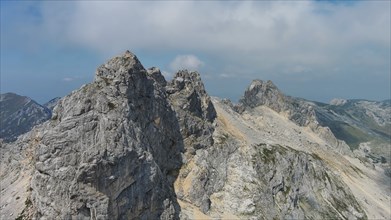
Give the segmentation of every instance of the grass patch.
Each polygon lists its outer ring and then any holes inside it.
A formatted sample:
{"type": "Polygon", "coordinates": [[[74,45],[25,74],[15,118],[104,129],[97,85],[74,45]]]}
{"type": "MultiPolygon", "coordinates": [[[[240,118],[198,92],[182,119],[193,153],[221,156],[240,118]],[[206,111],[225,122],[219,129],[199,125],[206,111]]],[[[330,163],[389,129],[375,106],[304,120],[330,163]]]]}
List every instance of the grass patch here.
{"type": "Polygon", "coordinates": [[[262,153],[262,157],[261,157],[265,163],[271,163],[271,162],[275,163],[275,156],[273,150],[270,150],[266,148],[263,148],[262,153]]]}
{"type": "Polygon", "coordinates": [[[343,122],[333,122],[329,124],[327,124],[327,125],[338,139],[343,140],[348,144],[351,150],[354,150],[358,148],[359,144],[363,142],[367,142],[371,140],[371,136],[352,126],[343,122]]]}

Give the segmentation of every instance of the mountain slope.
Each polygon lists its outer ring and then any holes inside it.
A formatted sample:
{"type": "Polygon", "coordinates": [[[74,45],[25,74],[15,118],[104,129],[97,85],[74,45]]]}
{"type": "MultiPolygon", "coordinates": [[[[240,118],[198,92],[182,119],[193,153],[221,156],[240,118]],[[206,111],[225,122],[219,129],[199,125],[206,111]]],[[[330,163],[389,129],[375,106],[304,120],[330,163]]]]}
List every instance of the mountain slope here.
{"type": "Polygon", "coordinates": [[[319,123],[330,128],[337,138],[345,141],[353,150],[364,146],[368,146],[364,150],[369,147],[369,154],[367,151],[367,156],[372,158],[374,162],[390,162],[391,158],[390,152],[391,134],[391,106],[390,101],[379,102],[363,100],[343,100],[343,102],[335,104],[319,106],[316,110],[319,123]]]}
{"type": "Polygon", "coordinates": [[[40,105],[28,97],[20,96],[16,94],[11,93],[0,94],[0,138],[7,142],[16,140],[17,136],[26,132],[36,125],[41,123],[47,120],[51,117],[51,113],[49,109],[45,107],[40,105]]]}
{"type": "MultiPolygon", "coordinates": [[[[289,157],[276,157],[276,155],[285,151],[277,150],[281,147],[287,148],[286,152],[290,152],[305,153],[314,157],[309,160],[308,167],[315,162],[320,162],[323,166],[316,166],[317,171],[323,170],[328,175],[330,171],[350,189],[358,202],[364,209],[369,219],[388,219],[391,214],[389,207],[391,200],[390,194],[391,190],[390,186],[391,182],[390,178],[385,175],[382,167],[377,166],[373,169],[370,165],[348,155],[341,154],[325,140],[309,127],[302,127],[291,121],[287,115],[279,113],[266,106],[259,106],[254,108],[248,109],[240,114],[234,111],[231,104],[225,100],[214,99],[213,102],[217,110],[220,119],[229,132],[227,136],[235,136],[242,140],[246,140],[247,145],[267,145],[266,150],[262,150],[264,160],[268,158],[266,155],[271,156],[268,163],[281,163],[289,157]]],[[[311,193],[318,190],[305,190],[307,186],[316,186],[316,184],[301,183],[299,188],[301,193],[299,197],[303,200],[313,201],[311,193]]],[[[294,172],[301,169],[300,165],[294,164],[291,172],[288,167],[283,171],[287,172],[281,177],[289,177],[294,172]]],[[[286,181],[285,178],[284,185],[292,186],[293,181],[286,181]]],[[[314,175],[321,178],[318,181],[322,182],[323,176],[327,179],[326,175],[314,175]]],[[[251,152],[247,147],[241,152],[251,152]]],[[[283,192],[290,190],[293,188],[285,187],[283,192]]],[[[343,219],[340,215],[332,218],[343,219]]],[[[308,171],[301,174],[304,176],[308,175],[308,171]]],[[[318,200],[320,196],[315,196],[318,200]]],[[[346,199],[341,199],[341,201],[346,201],[346,199]]],[[[323,190],[328,188],[321,187],[323,190]]],[[[280,202],[279,206],[283,207],[280,202]]],[[[328,176],[333,179],[335,177],[328,176]]],[[[324,198],[331,198],[327,196],[324,198]]],[[[303,217],[296,217],[300,219],[303,217]]]]}
{"type": "Polygon", "coordinates": [[[337,146],[346,153],[350,152],[347,146],[352,150],[360,148],[361,153],[374,162],[390,163],[391,159],[391,116],[391,104],[389,99],[381,102],[362,100],[334,100],[331,105],[288,96],[284,95],[271,81],[254,80],[245,92],[244,96],[234,108],[239,112],[259,106],[266,106],[276,111],[285,115],[299,126],[307,126],[328,142],[331,146],[337,146]]]}

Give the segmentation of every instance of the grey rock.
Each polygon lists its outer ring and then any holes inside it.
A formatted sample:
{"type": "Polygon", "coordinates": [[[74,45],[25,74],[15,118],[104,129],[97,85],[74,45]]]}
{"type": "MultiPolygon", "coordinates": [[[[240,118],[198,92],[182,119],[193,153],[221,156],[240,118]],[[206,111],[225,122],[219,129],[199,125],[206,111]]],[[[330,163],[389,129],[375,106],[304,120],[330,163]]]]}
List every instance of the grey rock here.
{"type": "Polygon", "coordinates": [[[212,135],[214,130],[213,126],[213,122],[216,117],[216,112],[209,96],[206,92],[199,73],[195,72],[190,72],[186,70],[177,72],[173,79],[167,84],[166,89],[168,96],[170,102],[177,115],[179,122],[182,135],[185,143],[186,150],[193,153],[198,149],[213,145],[213,140],[212,135]]]}
{"type": "MultiPolygon", "coordinates": [[[[83,87],[60,100],[54,110],[55,117],[37,130],[40,134],[36,143],[32,142],[33,134],[29,133],[31,140],[26,143],[33,146],[35,161],[31,182],[31,200],[33,204],[36,218],[60,219],[174,219],[179,217],[179,207],[175,197],[172,180],[181,165],[180,153],[184,150],[178,122],[166,99],[163,87],[152,78],[133,54],[126,52],[125,54],[114,58],[98,68],[94,82],[83,87]]],[[[29,148],[22,143],[22,148],[29,148]]]]}

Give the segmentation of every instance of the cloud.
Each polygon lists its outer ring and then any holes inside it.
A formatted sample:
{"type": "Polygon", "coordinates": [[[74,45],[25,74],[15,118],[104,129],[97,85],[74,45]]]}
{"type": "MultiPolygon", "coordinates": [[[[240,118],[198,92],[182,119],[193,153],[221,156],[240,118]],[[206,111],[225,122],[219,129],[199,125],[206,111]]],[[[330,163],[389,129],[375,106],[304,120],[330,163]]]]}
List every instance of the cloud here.
{"type": "Polygon", "coordinates": [[[70,82],[75,80],[75,78],[70,77],[66,77],[61,80],[65,82],[70,82]]]}
{"type": "MultiPolygon", "coordinates": [[[[26,44],[36,45],[39,40],[43,48],[49,43],[72,48],[84,48],[109,57],[128,49],[145,54],[195,54],[207,61],[207,65],[194,55],[184,55],[176,57],[173,61],[169,60],[161,67],[171,71],[178,68],[202,69],[219,78],[262,78],[280,80],[282,85],[296,82],[298,75],[308,81],[328,79],[339,80],[348,79],[357,80],[367,78],[372,79],[372,73],[382,78],[382,82],[389,80],[390,58],[390,1],[359,1],[348,4],[333,4],[326,1],[234,1],[230,2],[218,1],[78,1],[65,2],[44,1],[36,5],[39,19],[24,18],[19,20],[17,24],[12,26],[22,30],[28,30],[18,37],[6,38],[8,45],[18,45],[22,48],[26,44]],[[13,44],[9,43],[13,39],[25,39],[29,39],[13,44]]],[[[319,85],[332,88],[334,83],[319,85]]]]}
{"type": "Polygon", "coordinates": [[[188,54],[190,55],[180,55],[176,56],[174,60],[170,63],[170,66],[171,70],[175,71],[183,69],[193,70],[197,70],[204,65],[204,61],[203,63],[199,58],[194,55],[188,54]]]}
{"type": "Polygon", "coordinates": [[[79,81],[83,79],[85,77],[79,76],[69,76],[71,77],[66,77],[62,78],[62,81],[66,82],[70,82],[79,81]]]}
{"type": "Polygon", "coordinates": [[[163,2],[149,1],[145,2],[131,1],[118,1],[114,2],[102,1],[48,2],[41,3],[41,22],[28,30],[35,29],[37,33],[44,33],[53,40],[91,48],[106,54],[119,52],[125,49],[158,51],[175,50],[200,51],[234,59],[244,55],[255,55],[253,60],[274,60],[275,64],[278,57],[282,61],[322,64],[333,62],[339,59],[328,55],[343,51],[351,51],[365,44],[369,44],[390,48],[390,14],[389,10],[390,2],[368,2],[364,1],[348,5],[308,1],[297,1],[287,2],[275,1],[212,2],[177,1],[163,2]]]}
{"type": "Polygon", "coordinates": [[[371,54],[371,59],[383,62],[388,58],[378,51],[390,51],[390,2],[371,2],[361,1],[354,4],[329,4],[324,2],[306,1],[277,2],[272,1],[216,2],[172,1],[168,2],[100,1],[75,1],[67,4],[47,1],[41,5],[42,21],[36,29],[38,33],[46,33],[52,40],[95,50],[107,56],[112,56],[126,49],[148,51],[188,51],[208,54],[215,57],[221,57],[223,62],[228,63],[234,62],[249,65],[264,72],[281,72],[284,65],[297,66],[295,65],[308,66],[317,71],[326,68],[330,65],[337,65],[357,62],[353,54],[362,53],[371,54]]]}

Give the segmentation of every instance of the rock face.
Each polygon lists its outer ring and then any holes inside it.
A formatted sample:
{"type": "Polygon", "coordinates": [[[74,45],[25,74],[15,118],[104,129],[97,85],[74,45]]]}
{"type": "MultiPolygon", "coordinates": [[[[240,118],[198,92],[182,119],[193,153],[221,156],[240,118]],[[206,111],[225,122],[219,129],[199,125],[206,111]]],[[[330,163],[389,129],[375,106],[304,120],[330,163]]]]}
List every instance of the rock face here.
{"type": "Polygon", "coordinates": [[[246,147],[246,152],[242,151],[230,155],[228,162],[229,166],[233,166],[236,162],[237,166],[230,169],[232,171],[227,173],[227,184],[212,196],[213,208],[219,209],[223,212],[228,210],[239,216],[247,216],[251,219],[256,219],[261,216],[268,216],[264,219],[308,219],[306,218],[323,219],[353,218],[361,219],[365,218],[365,214],[343,183],[336,178],[325,166],[322,160],[315,154],[310,154],[298,151],[286,146],[262,144],[246,147]]]}
{"type": "MultiPolygon", "coordinates": [[[[213,137],[214,127],[213,123],[216,117],[216,112],[210,98],[207,94],[198,72],[179,71],[174,77],[172,81],[167,84],[167,91],[169,95],[169,99],[177,114],[185,147],[185,156],[186,166],[192,163],[194,155],[201,149],[211,148],[214,144],[213,137]]],[[[183,192],[179,192],[178,197],[183,198],[188,196],[191,201],[205,212],[209,211],[210,202],[208,193],[203,184],[208,180],[204,179],[200,184],[194,182],[195,189],[188,195],[184,195],[183,192]]],[[[185,171],[182,170],[181,175],[183,176],[185,171]]]]}
{"type": "MultiPolygon", "coordinates": [[[[366,219],[367,215],[363,209],[363,203],[359,202],[348,186],[348,180],[360,181],[361,175],[367,175],[337,151],[340,147],[329,130],[317,125],[314,104],[283,95],[271,82],[254,81],[245,94],[239,105],[209,97],[198,73],[185,70],[177,72],[172,81],[167,82],[158,68],[145,69],[134,54],[128,51],[124,54],[113,58],[98,68],[93,82],[84,86],[58,101],[49,120],[21,137],[15,142],[1,145],[0,176],[1,196],[6,199],[0,201],[0,217],[17,216],[21,218],[54,219],[206,219],[210,218],[237,219],[366,219]]],[[[381,200],[391,201],[387,196],[381,200]]],[[[375,212],[374,217],[383,216],[375,212]]]]}
{"type": "Polygon", "coordinates": [[[177,120],[167,101],[164,89],[144,68],[133,54],[128,52],[123,55],[112,59],[97,69],[95,81],[63,98],[54,109],[52,119],[37,131],[34,156],[35,166],[31,182],[31,199],[34,209],[34,217],[52,219],[132,219],[136,218],[145,219],[173,219],[178,218],[179,209],[172,186],[175,173],[181,166],[181,155],[183,144],[177,120]]]}
{"type": "Polygon", "coordinates": [[[20,135],[31,130],[31,128],[47,120],[51,117],[51,111],[47,108],[39,104],[33,100],[27,97],[22,96],[12,93],[6,93],[0,95],[0,126],[0,139],[2,139],[6,142],[14,141],[20,135]]]}
{"type": "Polygon", "coordinates": [[[189,72],[185,70],[177,72],[172,81],[167,84],[167,91],[170,103],[176,111],[181,129],[181,133],[184,140],[187,152],[194,153],[195,150],[213,145],[213,140],[212,135],[215,127],[212,124],[216,117],[216,112],[209,96],[206,92],[198,72],[189,72]]]}

